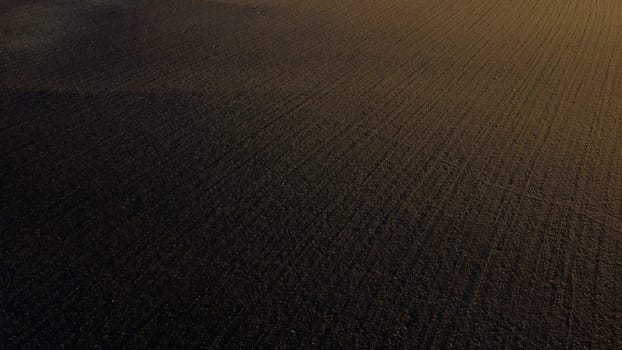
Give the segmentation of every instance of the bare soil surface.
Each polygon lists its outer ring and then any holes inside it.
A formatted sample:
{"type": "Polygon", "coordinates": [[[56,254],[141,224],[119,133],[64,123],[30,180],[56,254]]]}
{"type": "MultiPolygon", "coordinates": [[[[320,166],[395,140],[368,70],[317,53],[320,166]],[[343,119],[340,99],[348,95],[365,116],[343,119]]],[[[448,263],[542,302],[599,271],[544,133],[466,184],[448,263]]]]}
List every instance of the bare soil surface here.
{"type": "Polygon", "coordinates": [[[467,0],[324,0],[120,1],[1,0],[0,5],[0,348],[178,347],[430,347],[622,348],[622,2],[617,0],[467,0]]]}

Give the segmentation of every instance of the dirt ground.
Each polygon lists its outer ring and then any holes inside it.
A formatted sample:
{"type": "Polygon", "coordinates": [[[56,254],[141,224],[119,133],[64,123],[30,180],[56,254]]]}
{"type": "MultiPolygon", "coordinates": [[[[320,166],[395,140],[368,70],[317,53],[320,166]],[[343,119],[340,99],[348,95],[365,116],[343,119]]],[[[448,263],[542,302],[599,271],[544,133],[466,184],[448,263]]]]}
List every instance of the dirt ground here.
{"type": "Polygon", "coordinates": [[[622,348],[622,2],[617,0],[436,0],[188,0],[184,1],[58,0],[0,0],[0,346],[4,348],[113,348],[364,347],[445,348],[449,347],[622,348]]]}

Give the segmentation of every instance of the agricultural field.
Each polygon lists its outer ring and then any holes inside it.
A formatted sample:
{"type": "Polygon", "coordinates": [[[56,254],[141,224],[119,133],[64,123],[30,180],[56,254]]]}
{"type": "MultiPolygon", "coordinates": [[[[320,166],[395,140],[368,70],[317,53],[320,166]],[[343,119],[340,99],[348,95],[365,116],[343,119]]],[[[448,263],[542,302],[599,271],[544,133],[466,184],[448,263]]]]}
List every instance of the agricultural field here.
{"type": "Polygon", "coordinates": [[[622,348],[622,2],[617,0],[339,0],[160,0],[0,0],[0,348],[284,348],[449,348],[622,348]]]}

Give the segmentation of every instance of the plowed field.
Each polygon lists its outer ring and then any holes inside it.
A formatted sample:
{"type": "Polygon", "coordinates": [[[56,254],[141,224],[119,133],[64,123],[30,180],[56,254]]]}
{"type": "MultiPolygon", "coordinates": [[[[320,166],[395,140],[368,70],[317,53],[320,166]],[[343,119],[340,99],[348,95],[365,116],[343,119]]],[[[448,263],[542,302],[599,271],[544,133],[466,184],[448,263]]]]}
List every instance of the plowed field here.
{"type": "Polygon", "coordinates": [[[1,0],[0,5],[0,348],[71,348],[312,347],[491,347],[622,348],[622,2],[617,0],[378,0],[254,0],[120,1],[1,0]]]}

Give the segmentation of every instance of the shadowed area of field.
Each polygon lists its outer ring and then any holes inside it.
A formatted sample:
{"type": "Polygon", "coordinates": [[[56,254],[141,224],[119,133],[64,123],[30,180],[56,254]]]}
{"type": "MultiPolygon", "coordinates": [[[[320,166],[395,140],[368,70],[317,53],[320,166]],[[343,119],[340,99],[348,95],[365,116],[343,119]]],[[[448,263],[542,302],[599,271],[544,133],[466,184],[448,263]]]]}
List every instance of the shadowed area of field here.
{"type": "Polygon", "coordinates": [[[0,0],[0,348],[69,348],[312,347],[560,347],[622,348],[622,2],[613,0],[468,0],[355,0],[23,1],[0,0]]]}

